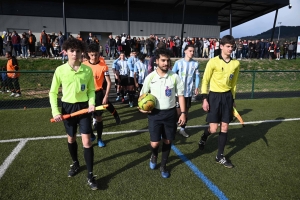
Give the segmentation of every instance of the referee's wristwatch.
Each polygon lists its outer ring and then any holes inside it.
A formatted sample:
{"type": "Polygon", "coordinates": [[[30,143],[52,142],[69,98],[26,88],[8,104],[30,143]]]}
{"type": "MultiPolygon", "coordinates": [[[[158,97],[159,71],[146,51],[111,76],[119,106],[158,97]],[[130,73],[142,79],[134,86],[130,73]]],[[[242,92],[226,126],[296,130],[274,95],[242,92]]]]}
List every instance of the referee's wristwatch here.
{"type": "Polygon", "coordinates": [[[181,112],[181,114],[185,114],[186,116],[186,112],[181,112]]]}

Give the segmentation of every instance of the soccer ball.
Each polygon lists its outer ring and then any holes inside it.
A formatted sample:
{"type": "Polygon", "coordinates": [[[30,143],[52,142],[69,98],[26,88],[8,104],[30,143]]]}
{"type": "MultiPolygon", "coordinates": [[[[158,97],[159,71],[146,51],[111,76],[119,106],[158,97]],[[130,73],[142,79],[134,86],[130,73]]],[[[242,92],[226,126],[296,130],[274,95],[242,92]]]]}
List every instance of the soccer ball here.
{"type": "Polygon", "coordinates": [[[142,95],[141,95],[138,100],[138,104],[139,108],[145,111],[150,111],[155,107],[156,103],[156,97],[154,96],[150,93],[146,93],[142,95]]]}

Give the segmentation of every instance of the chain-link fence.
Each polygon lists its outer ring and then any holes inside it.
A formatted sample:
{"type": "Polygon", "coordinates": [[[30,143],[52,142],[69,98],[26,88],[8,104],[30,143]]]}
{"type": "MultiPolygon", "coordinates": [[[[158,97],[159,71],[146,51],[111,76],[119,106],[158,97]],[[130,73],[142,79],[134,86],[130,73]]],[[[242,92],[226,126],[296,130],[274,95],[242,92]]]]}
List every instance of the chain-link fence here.
{"type": "MultiPolygon", "coordinates": [[[[237,93],[236,98],[239,99],[264,98],[299,97],[300,97],[300,70],[278,71],[240,71],[237,87],[237,93]]],[[[21,71],[20,74],[19,81],[21,89],[21,97],[10,97],[11,92],[7,92],[7,89],[1,90],[5,92],[0,94],[0,109],[16,109],[25,107],[29,108],[50,107],[49,99],[48,95],[54,71],[21,71]]],[[[112,83],[111,96],[110,102],[115,102],[114,85],[112,83]]]]}

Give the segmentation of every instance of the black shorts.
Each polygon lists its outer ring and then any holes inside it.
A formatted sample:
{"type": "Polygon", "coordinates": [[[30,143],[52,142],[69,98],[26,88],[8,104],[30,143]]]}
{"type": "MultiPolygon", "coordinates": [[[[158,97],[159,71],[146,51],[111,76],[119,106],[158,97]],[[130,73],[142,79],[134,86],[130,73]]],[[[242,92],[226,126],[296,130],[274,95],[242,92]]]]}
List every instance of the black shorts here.
{"type": "MultiPolygon", "coordinates": [[[[191,101],[192,97],[184,97],[185,99],[185,103],[186,109],[192,108],[191,107],[191,101]]],[[[176,97],[176,108],[180,108],[179,100],[177,96],[176,97]]]]}
{"type": "MultiPolygon", "coordinates": [[[[96,91],[95,94],[95,106],[99,106],[102,105],[102,102],[105,95],[104,96],[103,89],[100,90],[96,91]]],[[[102,116],[103,112],[102,110],[97,110],[94,112],[94,116],[102,116]]]]}
{"type": "MultiPolygon", "coordinates": [[[[78,124],[79,126],[79,130],[81,134],[89,134],[92,132],[91,121],[91,113],[86,113],[88,114],[83,114],[78,116],[72,117],[65,120],[63,120],[66,132],[70,137],[74,137],[76,135],[77,129],[78,124]]],[[[61,109],[62,115],[72,113],[82,109],[88,108],[88,102],[84,102],[74,103],[75,104],[70,103],[62,102],[62,111],[61,109]]]]}
{"type": "Polygon", "coordinates": [[[163,138],[169,140],[174,140],[177,129],[177,118],[178,120],[176,108],[175,107],[167,110],[163,110],[153,109],[151,113],[149,114],[148,115],[148,124],[150,135],[150,141],[153,142],[157,142],[161,140],[161,138],[163,138]]]}
{"type": "Polygon", "coordinates": [[[134,79],[135,78],[131,77],[120,75],[120,79],[121,81],[120,85],[123,86],[128,86],[135,85],[134,79]]]}
{"type": "Polygon", "coordinates": [[[209,108],[209,109],[206,120],[209,123],[218,123],[223,122],[228,123],[232,121],[233,119],[233,97],[231,91],[227,91],[229,92],[220,93],[216,92],[209,92],[208,98],[209,108]]]}

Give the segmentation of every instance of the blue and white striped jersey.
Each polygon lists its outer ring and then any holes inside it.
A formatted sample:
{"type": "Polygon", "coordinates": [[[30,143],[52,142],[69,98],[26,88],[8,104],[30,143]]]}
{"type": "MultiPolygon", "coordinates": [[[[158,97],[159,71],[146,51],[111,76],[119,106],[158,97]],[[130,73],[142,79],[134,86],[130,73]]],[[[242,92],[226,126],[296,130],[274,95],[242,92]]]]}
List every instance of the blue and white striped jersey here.
{"type": "Polygon", "coordinates": [[[193,80],[195,77],[195,88],[198,88],[199,86],[200,79],[199,74],[199,66],[198,62],[192,59],[189,61],[185,61],[183,57],[182,59],[176,61],[172,69],[173,72],[177,73],[184,84],[184,96],[187,97],[191,97],[193,94],[193,90],[192,92],[193,86],[193,80]]]}
{"type": "Polygon", "coordinates": [[[134,65],[138,60],[138,58],[134,56],[130,56],[132,57],[129,57],[127,63],[129,67],[130,71],[130,77],[134,77],[134,65]]]}
{"type": "Polygon", "coordinates": [[[127,59],[123,60],[122,60],[118,58],[119,59],[116,59],[113,63],[112,68],[116,70],[117,71],[119,71],[120,75],[129,75],[129,71],[130,72],[127,59]]]}
{"type": "Polygon", "coordinates": [[[144,62],[141,62],[141,60],[139,60],[135,63],[134,68],[134,73],[138,74],[137,75],[138,82],[139,84],[143,84],[146,76],[148,75],[148,60],[144,60],[144,62]]]}

